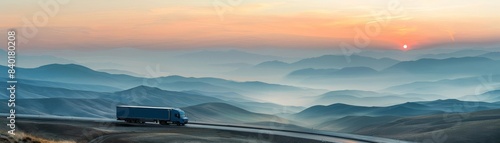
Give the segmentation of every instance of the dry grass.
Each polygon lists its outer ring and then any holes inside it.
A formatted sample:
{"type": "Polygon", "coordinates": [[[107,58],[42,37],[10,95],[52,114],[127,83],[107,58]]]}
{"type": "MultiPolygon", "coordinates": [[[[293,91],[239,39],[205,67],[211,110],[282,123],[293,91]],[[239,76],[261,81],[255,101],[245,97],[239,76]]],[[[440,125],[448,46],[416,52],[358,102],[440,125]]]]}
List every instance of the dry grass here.
{"type": "Polygon", "coordinates": [[[0,138],[1,141],[5,141],[13,143],[76,143],[75,141],[57,140],[50,139],[46,139],[34,136],[33,135],[21,132],[18,132],[14,135],[9,135],[1,133],[0,138]]]}

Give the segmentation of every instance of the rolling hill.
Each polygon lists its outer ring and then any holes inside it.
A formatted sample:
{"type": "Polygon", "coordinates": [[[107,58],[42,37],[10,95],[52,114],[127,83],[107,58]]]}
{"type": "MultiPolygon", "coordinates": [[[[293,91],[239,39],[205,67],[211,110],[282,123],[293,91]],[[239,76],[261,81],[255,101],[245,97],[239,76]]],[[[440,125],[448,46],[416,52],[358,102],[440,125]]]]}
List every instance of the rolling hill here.
{"type": "Polygon", "coordinates": [[[348,116],[338,119],[324,122],[319,124],[315,127],[314,128],[321,130],[333,131],[344,132],[353,132],[365,127],[374,125],[378,125],[392,122],[393,121],[401,118],[402,117],[394,116],[379,116],[375,117],[369,116],[348,116]]]}
{"type": "MultiPolygon", "coordinates": [[[[272,99],[276,99],[278,94],[287,94],[292,100],[299,96],[324,92],[324,90],[320,90],[296,87],[292,86],[268,83],[256,81],[243,81],[243,82],[227,80],[218,78],[203,77],[199,78],[192,77],[172,76],[153,78],[145,78],[137,77],[121,74],[108,74],[110,73],[96,71],[86,67],[74,64],[52,64],[34,68],[18,68],[18,79],[32,80],[52,82],[63,83],[68,83],[80,85],[88,85],[110,87],[110,89],[100,89],[100,91],[116,91],[116,89],[128,89],[142,85],[145,85],[157,87],[168,90],[175,91],[198,90],[208,92],[232,92],[253,98],[258,98],[262,100],[273,101],[272,99]]],[[[0,69],[8,69],[4,66],[0,66],[0,69]]]]}
{"type": "Polygon", "coordinates": [[[160,106],[183,107],[190,106],[210,102],[222,102],[224,101],[217,98],[201,95],[195,94],[191,94],[180,92],[163,90],[158,88],[145,86],[138,86],[133,88],[126,90],[113,93],[117,101],[130,105],[137,105],[160,106]]]}
{"type": "Polygon", "coordinates": [[[496,109],[494,110],[490,110],[480,111],[462,114],[458,113],[452,114],[440,114],[409,117],[396,120],[392,122],[369,126],[363,128],[353,132],[353,133],[365,135],[391,138],[419,142],[461,142],[465,143],[474,142],[499,142],[500,138],[497,134],[500,134],[500,109],[496,109]]]}
{"type": "Polygon", "coordinates": [[[439,80],[435,81],[420,81],[403,84],[389,87],[381,91],[400,93],[413,93],[430,94],[447,95],[448,98],[458,98],[467,95],[474,95],[478,94],[476,90],[480,87],[485,84],[492,88],[500,87],[500,82],[497,80],[491,80],[500,78],[500,75],[495,74],[490,76],[475,76],[459,78],[439,80]]]}
{"type": "Polygon", "coordinates": [[[266,102],[243,102],[234,101],[230,102],[225,102],[227,103],[237,107],[242,108],[249,111],[257,113],[272,114],[272,115],[279,114],[290,114],[297,113],[305,109],[305,107],[299,106],[289,106],[266,102]]]}
{"type": "MultiPolygon", "coordinates": [[[[68,116],[75,117],[86,117],[109,118],[115,118],[115,106],[122,103],[117,102],[107,99],[92,99],[84,98],[86,99],[66,98],[42,98],[40,99],[16,99],[16,114],[42,115],[68,116]]],[[[2,111],[8,111],[7,102],[4,102],[0,109],[2,111]]]]}
{"type": "MultiPolygon", "coordinates": [[[[48,55],[28,54],[19,54],[21,55],[17,55],[17,60],[16,65],[17,67],[28,68],[32,68],[42,66],[44,65],[57,63],[58,64],[66,64],[75,63],[75,61],[59,57],[48,55]]],[[[7,52],[3,49],[6,49],[6,47],[2,47],[0,50],[0,55],[7,55],[7,52]]],[[[0,64],[1,65],[6,66],[7,63],[5,62],[1,63],[0,64]]]]}
{"type": "Polygon", "coordinates": [[[428,109],[432,109],[437,110],[448,112],[471,112],[484,110],[499,109],[500,105],[493,103],[484,102],[472,101],[462,101],[455,99],[448,99],[446,100],[425,101],[420,102],[416,102],[416,103],[427,106],[432,107],[428,109]]]}
{"type": "Polygon", "coordinates": [[[310,103],[313,105],[327,105],[335,103],[342,103],[351,105],[366,106],[385,106],[399,104],[407,102],[421,101],[428,100],[435,100],[443,97],[437,95],[415,94],[402,94],[384,93],[380,93],[371,91],[355,90],[339,90],[337,91],[333,91],[322,94],[315,97],[310,97],[315,99],[310,103]]]}
{"type": "MultiPolygon", "coordinates": [[[[147,83],[150,79],[160,83],[158,85],[163,88],[168,88],[169,90],[182,91],[190,89],[185,85],[196,85],[190,90],[205,89],[204,91],[216,87],[217,90],[223,89],[224,90],[238,90],[250,92],[257,89],[267,91],[294,91],[305,90],[302,88],[276,84],[272,84],[256,81],[238,82],[224,79],[204,77],[200,78],[176,76],[172,76],[153,78],[154,79],[137,77],[121,74],[111,74],[104,72],[99,72],[83,66],[74,64],[52,64],[34,68],[18,68],[17,71],[19,75],[17,78],[22,79],[55,82],[78,84],[97,85],[101,85],[115,87],[122,89],[126,89],[138,86],[147,83]]],[[[0,66],[0,69],[8,69],[4,66],[0,66]]]]}
{"type": "Polygon", "coordinates": [[[213,92],[193,91],[183,91],[186,93],[193,94],[197,94],[212,97],[214,97],[226,101],[223,103],[226,103],[243,109],[247,110],[251,112],[269,114],[285,114],[296,113],[304,109],[305,109],[305,107],[297,106],[288,106],[276,104],[274,103],[264,102],[260,100],[247,97],[241,95],[233,92],[213,92]]]}
{"type": "Polygon", "coordinates": [[[481,94],[475,95],[467,95],[463,97],[459,98],[459,99],[467,101],[475,101],[492,102],[499,102],[500,100],[500,90],[492,90],[494,91],[489,91],[481,94]]]}
{"type": "Polygon", "coordinates": [[[388,116],[392,116],[407,117],[412,116],[427,115],[447,113],[464,113],[485,110],[500,109],[499,104],[483,102],[478,102],[462,101],[454,99],[448,99],[446,100],[441,100],[417,102],[409,102],[401,104],[391,106],[381,107],[377,107],[357,106],[338,103],[325,106],[319,105],[310,107],[298,113],[292,115],[290,118],[296,120],[302,120],[306,119],[313,122],[309,124],[315,125],[326,122],[342,118],[348,116],[369,116],[373,117],[388,116]]]}
{"type": "Polygon", "coordinates": [[[377,109],[381,107],[370,107],[356,106],[338,103],[326,106],[319,105],[310,107],[298,113],[294,114],[289,117],[293,120],[304,120],[309,121],[304,124],[309,125],[317,125],[317,124],[332,120],[338,119],[347,116],[360,116],[369,114],[371,110],[377,109]]]}
{"type": "Polygon", "coordinates": [[[423,99],[419,98],[410,98],[398,96],[390,96],[368,97],[359,97],[348,95],[323,95],[323,96],[315,100],[313,103],[321,105],[336,103],[343,103],[353,105],[377,106],[384,106],[398,104],[406,102],[417,101],[423,101],[423,99]]]}
{"type": "MultiPolygon", "coordinates": [[[[91,108],[94,100],[100,100],[112,102],[109,107],[119,104],[157,106],[184,107],[211,102],[217,102],[230,104],[253,112],[270,114],[285,113],[295,113],[304,109],[304,107],[296,106],[284,106],[279,104],[258,102],[247,100],[231,100],[245,97],[236,93],[229,93],[232,95],[215,96],[220,93],[196,92],[181,92],[164,90],[155,87],[139,86],[126,90],[114,92],[100,92],[79,90],[31,85],[22,83],[18,83],[17,98],[19,100],[26,101],[27,103],[40,102],[31,106],[17,105],[24,110],[29,111],[34,114],[51,114],[52,104],[56,102],[77,104],[82,106],[91,108]],[[229,98],[232,96],[236,98],[229,98]],[[220,98],[225,99],[225,100],[218,99],[220,98]],[[90,101],[85,101],[87,99],[90,101]]],[[[99,113],[93,114],[71,114],[83,112],[84,109],[80,110],[74,110],[75,107],[71,106],[68,104],[61,104],[61,114],[56,115],[94,117],[109,117],[107,115],[99,113]]],[[[0,99],[7,99],[8,97],[3,91],[0,95],[0,99]]],[[[0,83],[0,85],[7,87],[6,83],[0,83]]],[[[91,111],[85,109],[85,112],[93,112],[91,111]]]]}
{"type": "Polygon", "coordinates": [[[293,78],[291,79],[300,78],[348,78],[360,76],[369,76],[374,75],[378,73],[377,71],[371,68],[367,67],[344,67],[346,68],[338,69],[311,69],[313,68],[304,69],[293,71],[287,75],[287,78],[293,78]]]}
{"type": "Polygon", "coordinates": [[[356,55],[347,56],[343,55],[324,55],[318,57],[306,58],[295,62],[289,63],[284,62],[275,60],[271,61],[264,62],[256,65],[255,68],[265,68],[288,69],[294,69],[317,68],[334,68],[355,67],[369,67],[375,69],[382,69],[390,66],[400,61],[392,59],[386,58],[380,58],[380,59],[362,56],[356,55]]]}
{"type": "MultiPolygon", "coordinates": [[[[21,82],[16,84],[17,88],[16,91],[18,95],[15,99],[23,99],[46,98],[79,98],[84,99],[107,98],[111,96],[113,94],[106,92],[100,92],[80,90],[67,89],[63,88],[52,87],[48,87],[32,85],[33,83],[25,84],[23,83],[25,82],[21,82]]],[[[9,98],[6,94],[6,92],[0,92],[0,98],[4,99],[8,99],[9,98]]],[[[7,83],[3,82],[0,85],[0,86],[7,87],[7,83]]],[[[25,80],[20,80],[23,81],[25,80]]],[[[39,83],[41,82],[36,82],[39,83]]]]}
{"type": "Polygon", "coordinates": [[[441,59],[452,58],[469,57],[473,57],[478,56],[483,54],[488,53],[488,51],[480,50],[461,50],[457,51],[448,53],[430,54],[427,54],[420,56],[419,55],[419,59],[425,59],[423,58],[432,59],[441,59]]]}
{"type": "Polygon", "coordinates": [[[182,108],[190,119],[191,121],[202,122],[207,122],[230,123],[242,123],[263,122],[270,122],[287,123],[291,122],[278,116],[256,113],[255,113],[224,103],[205,103],[203,104],[182,108]]]}
{"type": "Polygon", "coordinates": [[[322,56],[302,59],[295,62],[286,62],[275,60],[266,61],[251,67],[247,67],[235,70],[235,71],[229,73],[232,75],[249,78],[257,80],[266,81],[282,81],[281,77],[285,76],[290,73],[297,70],[304,69],[339,69],[349,67],[367,67],[372,69],[379,70],[386,68],[399,62],[399,61],[393,59],[385,58],[380,58],[380,59],[356,55],[347,56],[343,55],[324,55],[322,56]]]}
{"type": "Polygon", "coordinates": [[[260,100],[244,96],[240,94],[233,92],[211,92],[196,90],[188,90],[186,91],[182,91],[182,92],[190,94],[195,94],[209,96],[221,99],[227,101],[248,102],[256,101],[260,101],[260,100]]]}
{"type": "Polygon", "coordinates": [[[324,56],[309,58],[298,61],[290,64],[290,66],[296,67],[298,67],[294,69],[313,68],[333,68],[356,67],[369,67],[375,69],[382,69],[391,66],[399,61],[393,59],[385,58],[380,58],[380,59],[362,56],[356,55],[352,55],[347,57],[344,55],[324,55],[324,56]]]}
{"type": "Polygon", "coordinates": [[[489,52],[491,53],[487,53],[480,55],[478,55],[478,57],[482,57],[489,58],[495,60],[500,60],[500,52],[489,52]]]}
{"type": "MultiPolygon", "coordinates": [[[[49,64],[51,65],[46,65],[35,68],[17,68],[16,70],[18,79],[23,79],[45,81],[76,84],[97,85],[110,86],[115,88],[124,89],[130,88],[138,85],[142,84],[143,80],[142,78],[135,77],[127,75],[119,74],[111,74],[103,72],[99,72],[83,66],[74,64],[49,64]]],[[[1,69],[5,69],[8,67],[2,66],[1,69]]],[[[6,78],[6,74],[1,77],[6,78]]]]}
{"type": "MultiPolygon", "coordinates": [[[[234,92],[253,99],[259,99],[260,101],[271,102],[279,104],[288,104],[301,103],[304,102],[298,99],[305,95],[313,95],[321,93],[325,91],[325,90],[318,89],[304,88],[292,86],[276,84],[272,84],[258,81],[250,81],[240,82],[234,81],[215,78],[199,78],[176,76],[170,76],[166,77],[158,78],[161,83],[157,86],[163,89],[167,89],[175,91],[196,90],[200,90],[206,92],[234,92]],[[176,90],[172,89],[173,86],[163,86],[164,84],[169,83],[174,83],[177,82],[187,82],[191,83],[196,82],[202,84],[192,84],[195,86],[186,85],[187,88],[178,89],[176,90]],[[289,100],[286,102],[282,100],[277,100],[283,97],[279,95],[286,95],[289,100]],[[198,85],[208,85],[208,87],[201,87],[198,85]],[[216,86],[217,88],[208,88],[216,86]],[[223,86],[225,88],[218,88],[223,86]]],[[[301,104],[294,104],[297,105],[303,105],[301,104]]]]}

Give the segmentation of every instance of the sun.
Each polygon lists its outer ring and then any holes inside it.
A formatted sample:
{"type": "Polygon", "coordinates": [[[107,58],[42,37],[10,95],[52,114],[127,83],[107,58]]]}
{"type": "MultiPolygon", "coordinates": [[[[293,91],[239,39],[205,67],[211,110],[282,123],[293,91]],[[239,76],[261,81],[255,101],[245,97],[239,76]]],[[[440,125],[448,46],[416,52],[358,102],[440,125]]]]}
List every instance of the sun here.
{"type": "Polygon", "coordinates": [[[402,46],[404,47],[402,48],[407,49],[408,48],[406,44],[402,46]]]}

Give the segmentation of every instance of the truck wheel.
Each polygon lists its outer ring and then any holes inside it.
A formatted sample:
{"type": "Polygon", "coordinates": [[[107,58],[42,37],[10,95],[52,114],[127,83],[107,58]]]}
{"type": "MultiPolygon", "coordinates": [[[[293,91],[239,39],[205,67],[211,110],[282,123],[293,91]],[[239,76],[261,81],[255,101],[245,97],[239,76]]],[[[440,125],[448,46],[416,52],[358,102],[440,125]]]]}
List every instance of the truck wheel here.
{"type": "Polygon", "coordinates": [[[177,125],[178,126],[182,125],[178,122],[177,125]]]}
{"type": "Polygon", "coordinates": [[[165,121],[159,121],[159,124],[162,125],[167,125],[169,124],[165,121]]]}

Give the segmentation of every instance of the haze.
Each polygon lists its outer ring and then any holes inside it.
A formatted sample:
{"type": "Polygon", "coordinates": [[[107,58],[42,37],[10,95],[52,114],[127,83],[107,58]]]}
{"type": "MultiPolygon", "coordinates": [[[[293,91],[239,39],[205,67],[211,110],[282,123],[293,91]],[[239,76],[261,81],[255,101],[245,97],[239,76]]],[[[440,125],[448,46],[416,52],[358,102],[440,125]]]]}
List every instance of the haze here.
{"type": "MultiPolygon", "coordinates": [[[[500,2],[492,1],[481,1],[477,2],[444,0],[438,1],[411,1],[407,0],[395,1],[366,1],[349,2],[337,0],[324,0],[312,2],[292,0],[273,2],[261,0],[243,1],[237,1],[230,4],[216,0],[199,1],[195,0],[177,1],[148,1],[139,4],[129,0],[99,1],[90,0],[86,1],[72,1],[59,7],[59,11],[54,17],[50,17],[47,25],[38,28],[38,34],[25,43],[25,49],[100,49],[129,47],[151,49],[219,48],[223,47],[243,49],[274,48],[299,48],[306,49],[317,48],[338,49],[340,42],[352,43],[356,35],[356,28],[364,29],[366,24],[381,23],[379,14],[390,13],[379,33],[369,37],[370,42],[368,48],[402,49],[402,45],[406,44],[413,49],[457,42],[474,42],[491,43],[500,36],[499,18],[500,14],[495,10],[500,6],[500,2]]],[[[1,11],[3,21],[0,25],[3,29],[16,27],[20,29],[25,23],[22,19],[32,20],[33,15],[42,9],[35,0],[5,1],[1,11]]]]}

